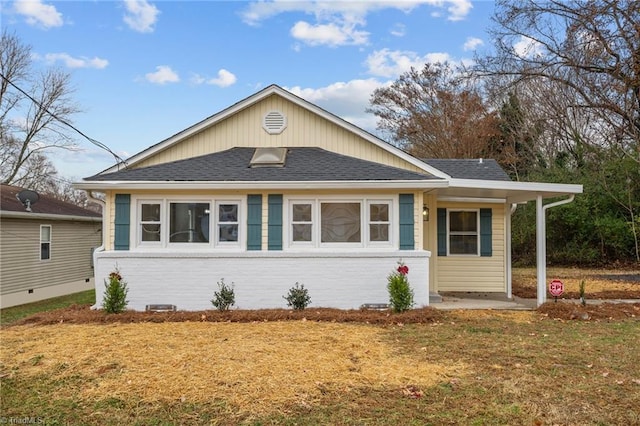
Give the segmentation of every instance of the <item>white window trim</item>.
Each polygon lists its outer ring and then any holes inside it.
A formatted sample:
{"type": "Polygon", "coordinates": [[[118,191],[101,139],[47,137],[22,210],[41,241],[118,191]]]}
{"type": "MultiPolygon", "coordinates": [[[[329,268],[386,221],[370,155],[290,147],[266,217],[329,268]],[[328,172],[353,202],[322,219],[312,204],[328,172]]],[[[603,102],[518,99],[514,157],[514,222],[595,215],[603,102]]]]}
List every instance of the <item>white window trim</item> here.
{"type": "Polygon", "coordinates": [[[284,236],[283,240],[288,242],[285,249],[297,250],[320,249],[387,249],[400,246],[396,230],[397,220],[399,216],[397,196],[369,196],[360,198],[346,195],[344,196],[322,196],[311,198],[302,196],[285,197],[284,202],[286,206],[283,212],[283,230],[284,236]],[[360,203],[361,242],[355,243],[321,243],[321,203],[360,203]],[[312,242],[292,242],[292,214],[293,204],[312,204],[312,242]],[[389,204],[389,242],[370,242],[369,221],[369,209],[371,204],[389,204]]]}
{"type": "Polygon", "coordinates": [[[310,248],[315,247],[316,241],[315,231],[318,226],[318,221],[316,203],[317,200],[313,199],[291,199],[287,204],[287,211],[283,217],[283,221],[286,225],[288,236],[289,247],[293,247],[310,248]],[[311,226],[312,228],[311,241],[293,241],[293,204],[311,204],[311,226]]]}
{"type": "Polygon", "coordinates": [[[460,257],[480,257],[480,209],[470,209],[457,208],[453,209],[447,209],[447,219],[446,226],[447,236],[446,234],[447,242],[447,256],[460,257]],[[476,212],[476,233],[464,232],[456,232],[452,233],[450,230],[450,216],[451,212],[476,212]],[[451,243],[450,236],[452,235],[476,235],[477,244],[476,245],[476,254],[467,254],[451,253],[451,243]]]}
{"type": "Polygon", "coordinates": [[[246,226],[246,219],[243,214],[244,210],[244,204],[247,202],[240,199],[215,199],[214,210],[210,216],[211,223],[210,226],[213,226],[213,234],[210,230],[210,243],[211,241],[211,235],[213,235],[213,246],[217,248],[238,248],[246,246],[246,238],[244,230],[244,226],[246,226]],[[237,241],[231,242],[229,241],[219,242],[219,223],[225,223],[234,224],[237,222],[219,222],[219,206],[223,204],[236,204],[238,207],[237,217],[238,235],[237,241]]]}
{"type": "Polygon", "coordinates": [[[136,208],[135,221],[135,227],[134,236],[136,242],[135,247],[154,247],[158,248],[163,246],[164,238],[164,234],[166,231],[167,220],[165,217],[165,204],[163,199],[138,199],[135,204],[136,208]],[[141,230],[142,222],[142,204],[160,204],[160,241],[142,241],[142,234],[141,230]]]}
{"type": "Polygon", "coordinates": [[[40,243],[38,248],[39,250],[39,255],[40,261],[50,261],[52,258],[52,225],[40,225],[40,243]],[[48,249],[49,256],[47,259],[43,259],[42,254],[42,244],[44,243],[48,243],[49,245],[49,251],[48,249]],[[45,228],[49,228],[49,240],[47,241],[43,241],[42,236],[42,230],[45,228]]]}
{"type": "Polygon", "coordinates": [[[207,198],[188,196],[154,197],[132,196],[131,204],[132,218],[136,221],[131,224],[130,243],[131,250],[172,250],[181,251],[215,249],[220,250],[242,250],[246,245],[246,206],[247,200],[246,196],[241,198],[207,198]],[[209,218],[209,243],[169,243],[169,229],[170,203],[208,203],[210,211],[209,218]],[[161,242],[142,242],[140,233],[141,217],[141,204],[161,204],[161,242]],[[238,242],[218,242],[218,204],[238,204],[238,242]]]}

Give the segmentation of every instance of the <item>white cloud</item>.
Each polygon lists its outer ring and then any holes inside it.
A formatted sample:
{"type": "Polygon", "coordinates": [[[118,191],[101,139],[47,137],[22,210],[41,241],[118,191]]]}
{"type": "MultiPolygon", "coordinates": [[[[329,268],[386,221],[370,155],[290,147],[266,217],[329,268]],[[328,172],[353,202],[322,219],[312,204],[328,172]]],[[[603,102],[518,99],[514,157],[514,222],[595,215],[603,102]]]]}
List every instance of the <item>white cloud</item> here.
{"type": "Polygon", "coordinates": [[[29,25],[40,26],[46,29],[62,26],[63,22],[62,14],[56,10],[55,6],[43,4],[40,0],[15,0],[14,5],[15,11],[19,14],[25,16],[26,21],[29,25]]]}
{"type": "Polygon", "coordinates": [[[482,39],[474,37],[467,37],[467,38],[463,46],[464,51],[472,51],[477,49],[477,47],[481,46],[485,43],[482,39]]]}
{"type": "Polygon", "coordinates": [[[88,68],[103,69],[107,67],[109,63],[108,60],[99,58],[98,57],[90,58],[83,57],[75,58],[70,55],[66,53],[51,53],[45,55],[44,58],[48,63],[54,63],[58,61],[62,62],[69,68],[88,68]]]}
{"type": "Polygon", "coordinates": [[[231,86],[237,82],[237,77],[232,73],[225,69],[220,69],[217,74],[217,77],[211,78],[204,77],[199,74],[193,74],[191,78],[190,77],[190,82],[195,85],[207,84],[211,85],[215,85],[222,88],[231,86]]]}
{"type": "Polygon", "coordinates": [[[513,45],[513,49],[516,54],[521,58],[532,58],[538,56],[542,56],[544,49],[542,44],[532,39],[525,36],[521,36],[518,42],[513,45]]]}
{"type": "Polygon", "coordinates": [[[168,83],[175,83],[180,81],[179,75],[175,72],[168,66],[164,65],[156,66],[156,72],[150,73],[145,74],[145,79],[149,82],[162,85],[168,83]]]}
{"type": "Polygon", "coordinates": [[[406,28],[404,24],[402,24],[398,23],[394,25],[390,31],[390,34],[397,37],[401,37],[405,36],[406,32],[406,28]]]}
{"type": "MultiPolygon", "coordinates": [[[[388,0],[386,1],[352,1],[348,2],[338,1],[262,1],[249,3],[248,7],[241,13],[243,21],[250,25],[257,25],[261,22],[279,14],[288,13],[302,13],[314,16],[315,22],[300,20],[290,29],[290,33],[294,38],[313,46],[323,45],[336,46],[349,44],[354,46],[368,43],[369,33],[363,30],[366,25],[366,17],[369,13],[389,9],[394,9],[409,13],[419,6],[424,5],[440,9],[446,8],[449,13],[447,19],[457,21],[465,18],[468,14],[472,7],[471,0],[418,0],[400,1],[388,0]]],[[[392,35],[401,36],[405,33],[404,27],[400,26],[392,30],[392,35]]]]}
{"type": "Polygon", "coordinates": [[[218,77],[208,80],[207,83],[221,87],[227,87],[232,85],[236,83],[237,79],[235,75],[225,69],[220,69],[218,72],[218,77]]]}
{"type": "Polygon", "coordinates": [[[370,97],[375,89],[390,84],[391,82],[383,83],[374,78],[364,80],[360,79],[346,82],[337,82],[325,87],[315,89],[311,88],[302,88],[298,86],[285,89],[298,96],[325,109],[351,123],[370,132],[375,132],[377,118],[372,114],[364,112],[369,105],[370,97]]]}
{"type": "Polygon", "coordinates": [[[453,63],[455,62],[448,53],[431,53],[421,56],[414,52],[408,51],[393,51],[385,48],[374,52],[367,57],[366,64],[368,68],[368,73],[372,75],[389,78],[394,78],[408,71],[412,68],[420,69],[427,63],[448,62],[453,63]]]}
{"type": "Polygon", "coordinates": [[[157,21],[160,13],[156,6],[144,0],[125,0],[124,2],[127,13],[124,15],[123,20],[132,30],[144,33],[154,32],[153,27],[157,21]]]}
{"type": "Polygon", "coordinates": [[[290,32],[293,37],[311,46],[324,45],[328,45],[333,47],[341,45],[354,45],[367,44],[369,32],[356,30],[354,25],[338,25],[334,23],[313,25],[303,21],[299,21],[292,27],[290,32]]]}

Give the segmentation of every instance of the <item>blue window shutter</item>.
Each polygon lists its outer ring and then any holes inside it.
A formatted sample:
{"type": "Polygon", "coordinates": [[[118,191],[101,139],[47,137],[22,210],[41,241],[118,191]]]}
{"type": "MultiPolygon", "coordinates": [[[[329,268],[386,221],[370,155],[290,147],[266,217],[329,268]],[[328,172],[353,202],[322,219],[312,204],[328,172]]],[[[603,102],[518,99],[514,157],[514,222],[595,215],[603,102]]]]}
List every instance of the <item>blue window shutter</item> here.
{"type": "Polygon", "coordinates": [[[283,210],[283,197],[279,194],[268,194],[268,250],[282,250],[283,210]]]}
{"type": "Polygon", "coordinates": [[[262,195],[258,194],[256,195],[248,195],[247,200],[248,209],[247,226],[247,250],[262,250],[262,195]]]}
{"type": "Polygon", "coordinates": [[[402,250],[413,250],[415,245],[414,238],[414,194],[399,194],[399,248],[402,250]]]}
{"type": "Polygon", "coordinates": [[[444,208],[437,208],[437,244],[438,256],[447,256],[447,210],[444,208]]]}
{"type": "Polygon", "coordinates": [[[480,256],[492,256],[492,209],[488,208],[481,208],[480,211],[480,256]]]}
{"type": "Polygon", "coordinates": [[[115,233],[114,250],[129,250],[130,234],[130,194],[115,194],[115,210],[114,227],[115,233]]]}

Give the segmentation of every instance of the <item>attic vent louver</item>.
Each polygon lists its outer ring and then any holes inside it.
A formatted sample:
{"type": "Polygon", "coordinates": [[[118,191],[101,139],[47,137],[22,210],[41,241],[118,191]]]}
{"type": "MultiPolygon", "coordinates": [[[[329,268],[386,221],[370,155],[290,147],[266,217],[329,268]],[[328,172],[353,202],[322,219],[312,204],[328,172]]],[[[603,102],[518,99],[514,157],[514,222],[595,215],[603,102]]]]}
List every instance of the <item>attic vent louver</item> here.
{"type": "Polygon", "coordinates": [[[287,148],[256,148],[253,156],[250,162],[250,168],[263,167],[284,167],[287,153],[287,148]]]}
{"type": "Polygon", "coordinates": [[[271,111],[264,116],[263,123],[263,127],[267,133],[272,134],[280,134],[287,126],[287,121],[285,115],[278,111],[271,111]]]}

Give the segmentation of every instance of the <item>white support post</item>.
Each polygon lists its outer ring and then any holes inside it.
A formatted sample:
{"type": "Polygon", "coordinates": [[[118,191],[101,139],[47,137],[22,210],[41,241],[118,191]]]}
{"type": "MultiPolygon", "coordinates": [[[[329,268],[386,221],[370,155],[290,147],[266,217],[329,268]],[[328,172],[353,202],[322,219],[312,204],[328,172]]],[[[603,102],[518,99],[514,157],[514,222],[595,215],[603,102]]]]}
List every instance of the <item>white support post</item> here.
{"type": "Polygon", "coordinates": [[[543,209],[542,196],[537,194],[536,203],[536,247],[537,269],[537,306],[543,305],[546,301],[546,241],[545,218],[545,209],[543,209]]]}
{"type": "Polygon", "coordinates": [[[507,298],[510,299],[513,297],[512,290],[512,218],[511,218],[517,207],[517,204],[512,204],[510,207],[508,203],[505,207],[506,248],[506,258],[507,294],[507,298]]]}
{"type": "Polygon", "coordinates": [[[536,201],[536,234],[537,242],[536,246],[537,264],[537,305],[539,306],[546,302],[546,224],[545,217],[547,209],[569,203],[571,203],[576,196],[572,194],[566,199],[552,203],[543,206],[542,201],[542,196],[538,194],[536,201]]]}

